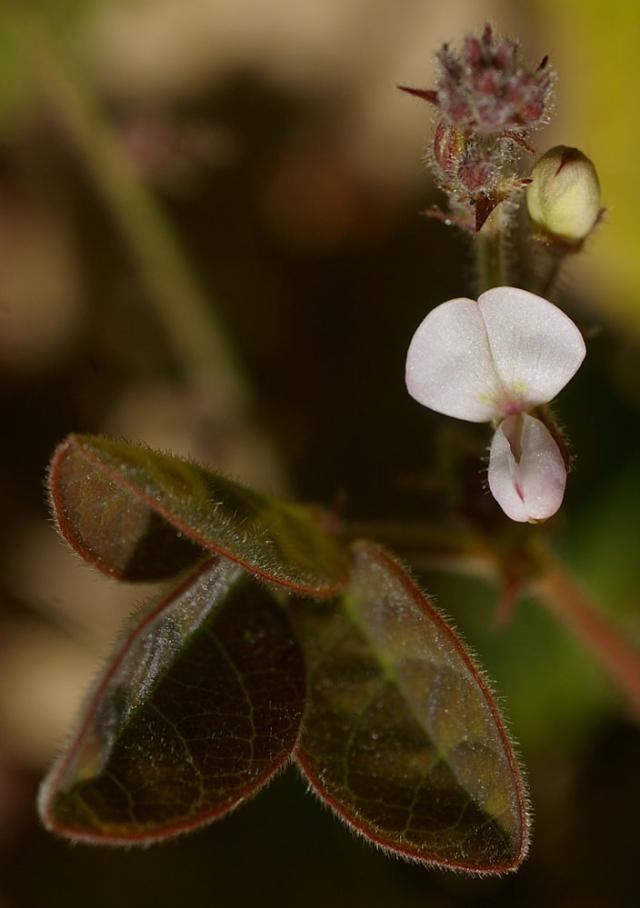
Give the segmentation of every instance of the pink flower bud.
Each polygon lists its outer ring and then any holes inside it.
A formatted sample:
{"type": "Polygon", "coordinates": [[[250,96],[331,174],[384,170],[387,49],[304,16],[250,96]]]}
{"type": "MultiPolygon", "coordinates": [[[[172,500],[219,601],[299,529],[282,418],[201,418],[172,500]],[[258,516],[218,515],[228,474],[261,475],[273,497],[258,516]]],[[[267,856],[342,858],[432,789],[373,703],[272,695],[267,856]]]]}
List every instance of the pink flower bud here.
{"type": "Polygon", "coordinates": [[[438,104],[442,114],[451,124],[478,134],[486,135],[525,132],[542,124],[548,107],[553,81],[553,76],[546,60],[537,69],[532,71],[523,66],[519,58],[517,45],[512,41],[496,39],[491,28],[487,26],[480,37],[473,36],[466,39],[462,54],[458,56],[446,44],[437,55],[442,70],[437,85],[438,104]]]}
{"type": "Polygon", "coordinates": [[[433,146],[434,158],[445,178],[452,179],[456,177],[465,149],[465,141],[464,134],[454,126],[451,125],[441,118],[436,125],[433,146]]]}
{"type": "Polygon", "coordinates": [[[473,194],[482,193],[490,193],[497,184],[500,174],[499,169],[488,153],[478,152],[460,165],[458,173],[460,181],[465,190],[473,194]]]}

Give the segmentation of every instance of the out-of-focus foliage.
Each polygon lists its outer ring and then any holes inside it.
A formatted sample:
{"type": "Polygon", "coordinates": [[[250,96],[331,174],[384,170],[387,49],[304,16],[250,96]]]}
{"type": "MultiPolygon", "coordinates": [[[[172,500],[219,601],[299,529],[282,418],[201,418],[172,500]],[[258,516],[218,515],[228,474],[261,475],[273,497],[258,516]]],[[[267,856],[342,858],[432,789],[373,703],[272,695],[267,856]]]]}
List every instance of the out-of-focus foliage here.
{"type": "MultiPolygon", "coordinates": [[[[11,8],[15,0],[2,0],[0,7],[0,127],[10,128],[13,118],[25,116],[39,91],[38,81],[24,57],[16,40],[15,27],[12,22],[11,8]]],[[[60,0],[60,2],[41,4],[40,8],[46,11],[47,20],[52,30],[68,38],[77,33],[91,13],[96,10],[96,0],[60,0]]]]}

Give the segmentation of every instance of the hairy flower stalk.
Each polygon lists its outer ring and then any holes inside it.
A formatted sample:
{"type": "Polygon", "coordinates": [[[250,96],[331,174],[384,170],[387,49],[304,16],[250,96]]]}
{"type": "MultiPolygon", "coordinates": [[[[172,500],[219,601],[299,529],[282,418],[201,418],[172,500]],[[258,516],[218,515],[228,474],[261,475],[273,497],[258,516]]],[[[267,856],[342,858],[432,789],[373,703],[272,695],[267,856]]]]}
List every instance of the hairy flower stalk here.
{"type": "Polygon", "coordinates": [[[539,410],[559,393],[577,371],[585,355],[585,344],[577,327],[563,312],[546,300],[527,291],[511,287],[496,287],[482,294],[477,302],[464,298],[449,300],[432,310],[417,329],[410,344],[406,365],[406,383],[410,394],[422,404],[438,412],[472,422],[491,422],[496,429],[490,448],[488,479],[492,494],[508,517],[519,522],[539,522],[555,514],[563,501],[567,470],[562,450],[539,410]]]}
{"type": "Polygon", "coordinates": [[[527,176],[520,163],[521,152],[534,153],[528,141],[532,132],[548,121],[554,78],[546,56],[535,70],[522,64],[517,43],[496,37],[488,25],[479,36],[467,36],[459,52],[445,44],[437,54],[439,74],[434,89],[400,88],[430,103],[437,111],[431,161],[437,183],[448,197],[448,212],[433,211],[429,213],[473,235],[479,300],[453,299],[433,309],[417,330],[409,348],[406,370],[407,389],[417,401],[439,412],[473,422],[491,421],[495,430],[490,449],[488,486],[505,513],[515,521],[539,522],[555,514],[562,502],[566,483],[568,456],[546,406],[577,371],[586,352],[581,333],[566,315],[541,296],[510,286],[507,240],[512,217],[527,188],[530,250],[541,249],[536,285],[544,294],[552,287],[564,255],[578,250],[601,217],[598,177],[592,163],[578,150],[560,145],[546,153],[527,176]]]}

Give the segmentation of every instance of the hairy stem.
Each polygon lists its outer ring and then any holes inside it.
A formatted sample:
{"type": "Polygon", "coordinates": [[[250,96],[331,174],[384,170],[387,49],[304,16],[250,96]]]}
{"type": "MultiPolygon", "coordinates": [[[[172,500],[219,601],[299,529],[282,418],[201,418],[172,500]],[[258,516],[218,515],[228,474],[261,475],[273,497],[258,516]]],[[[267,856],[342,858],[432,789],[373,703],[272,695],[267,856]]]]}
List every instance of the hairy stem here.
{"type": "Polygon", "coordinates": [[[508,253],[506,236],[507,228],[507,221],[503,206],[498,206],[490,216],[482,228],[474,237],[474,247],[476,266],[477,289],[478,295],[493,287],[509,285],[508,253]]]}
{"type": "Polygon", "coordinates": [[[550,252],[546,272],[542,281],[540,293],[545,298],[550,299],[555,288],[561,271],[562,265],[565,259],[565,255],[559,252],[550,252]]]}
{"type": "Polygon", "coordinates": [[[554,561],[547,561],[545,570],[532,587],[532,591],[543,605],[586,645],[607,672],[612,680],[625,695],[636,718],[640,720],[640,652],[626,641],[624,637],[598,608],[572,576],[560,565],[554,561]]]}
{"type": "Polygon", "coordinates": [[[71,140],[80,152],[97,188],[130,249],[151,302],[175,347],[187,379],[194,388],[228,412],[245,409],[250,399],[247,385],[209,298],[192,269],[159,202],[141,179],[125,154],[84,77],[76,73],[64,50],[52,34],[36,4],[22,0],[4,0],[10,11],[8,21],[13,25],[16,38],[32,66],[51,107],[71,140]]]}

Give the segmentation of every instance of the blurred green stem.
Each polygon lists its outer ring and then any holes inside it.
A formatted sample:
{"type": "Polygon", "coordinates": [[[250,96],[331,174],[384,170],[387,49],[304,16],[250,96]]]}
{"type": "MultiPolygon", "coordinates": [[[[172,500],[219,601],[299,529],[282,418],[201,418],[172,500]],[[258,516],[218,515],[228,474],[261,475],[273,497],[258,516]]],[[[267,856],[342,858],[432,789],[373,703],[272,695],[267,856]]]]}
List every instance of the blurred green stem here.
{"type": "Polygon", "coordinates": [[[627,698],[636,718],[640,720],[640,652],[630,645],[592,601],[576,580],[557,562],[548,558],[543,572],[533,585],[532,591],[541,603],[576,636],[583,641],[627,698]]]}
{"type": "Polygon", "coordinates": [[[49,27],[45,17],[33,0],[3,0],[19,44],[29,60],[53,110],[82,156],[116,224],[127,242],[156,311],[177,351],[189,382],[214,406],[228,413],[246,408],[250,400],[246,382],[205,291],[194,274],[161,205],[139,176],[124,152],[84,77],[76,72],[65,51],[49,27]]]}
{"type": "Polygon", "coordinates": [[[550,250],[547,254],[547,261],[546,270],[543,276],[540,290],[540,294],[547,299],[550,299],[558,281],[562,266],[566,257],[566,253],[550,250]]]}
{"type": "Polygon", "coordinates": [[[472,575],[496,583],[501,593],[496,614],[496,626],[502,626],[512,618],[517,599],[526,590],[574,635],[585,644],[618,688],[626,697],[636,718],[640,721],[640,652],[625,639],[608,617],[596,605],[578,583],[543,543],[531,540],[528,549],[530,567],[535,571],[535,579],[528,582],[515,576],[510,582],[508,569],[517,550],[509,550],[506,562],[504,553],[494,551],[471,533],[448,533],[440,529],[418,524],[382,523],[362,525],[350,524],[345,528],[349,537],[370,536],[391,545],[416,568],[472,575]]]}
{"type": "Polygon", "coordinates": [[[503,209],[504,205],[499,205],[489,217],[483,227],[474,237],[474,246],[476,265],[477,287],[478,295],[493,287],[509,285],[508,267],[507,228],[507,217],[503,209]]]}

